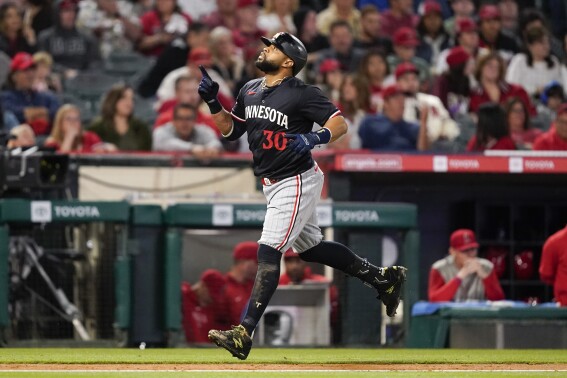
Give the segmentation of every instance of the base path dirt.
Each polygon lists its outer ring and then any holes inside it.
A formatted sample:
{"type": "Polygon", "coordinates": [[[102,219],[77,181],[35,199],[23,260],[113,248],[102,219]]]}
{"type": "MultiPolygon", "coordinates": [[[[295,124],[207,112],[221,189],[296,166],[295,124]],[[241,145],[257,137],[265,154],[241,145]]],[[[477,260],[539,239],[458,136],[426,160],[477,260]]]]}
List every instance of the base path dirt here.
{"type": "Polygon", "coordinates": [[[232,364],[0,364],[0,371],[28,370],[47,371],[54,371],[63,370],[67,371],[100,370],[113,370],[118,371],[125,370],[129,371],[138,370],[152,371],[171,370],[187,371],[194,370],[252,370],[277,370],[281,371],[290,370],[350,370],[400,371],[413,370],[425,371],[446,370],[465,370],[472,371],[481,370],[485,371],[498,370],[520,371],[527,370],[546,370],[567,371],[567,364],[263,364],[236,363],[232,364]]]}

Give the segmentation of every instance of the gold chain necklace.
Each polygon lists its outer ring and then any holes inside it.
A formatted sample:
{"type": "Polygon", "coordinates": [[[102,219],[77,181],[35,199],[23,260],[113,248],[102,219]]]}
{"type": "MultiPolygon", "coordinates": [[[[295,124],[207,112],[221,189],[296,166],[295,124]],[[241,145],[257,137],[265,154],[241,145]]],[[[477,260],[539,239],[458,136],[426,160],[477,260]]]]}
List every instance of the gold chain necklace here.
{"type": "Polygon", "coordinates": [[[266,78],[264,77],[261,84],[261,89],[264,90],[278,85],[282,83],[281,82],[287,78],[289,77],[287,76],[282,78],[274,81],[271,86],[268,86],[266,83],[266,78]]]}

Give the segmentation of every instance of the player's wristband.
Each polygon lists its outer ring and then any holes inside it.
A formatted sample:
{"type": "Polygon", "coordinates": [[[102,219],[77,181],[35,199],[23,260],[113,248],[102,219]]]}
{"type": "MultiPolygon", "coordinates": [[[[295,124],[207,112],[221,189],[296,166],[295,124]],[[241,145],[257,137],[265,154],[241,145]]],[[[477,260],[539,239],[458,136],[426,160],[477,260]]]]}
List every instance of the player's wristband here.
{"type": "Polygon", "coordinates": [[[223,108],[217,98],[215,98],[206,102],[210,110],[211,114],[215,114],[220,112],[223,108]]]}
{"type": "Polygon", "coordinates": [[[329,143],[332,137],[332,135],[331,131],[327,128],[321,128],[321,129],[317,131],[314,133],[317,137],[320,140],[315,144],[325,144],[329,143]]]}

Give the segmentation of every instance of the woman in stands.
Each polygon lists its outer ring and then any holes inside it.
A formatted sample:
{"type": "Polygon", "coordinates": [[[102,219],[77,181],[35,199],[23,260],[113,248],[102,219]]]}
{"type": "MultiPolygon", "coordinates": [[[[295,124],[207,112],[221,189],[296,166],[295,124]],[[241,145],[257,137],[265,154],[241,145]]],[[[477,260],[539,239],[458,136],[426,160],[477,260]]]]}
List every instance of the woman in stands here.
{"type": "Polygon", "coordinates": [[[36,50],[36,35],[32,28],[24,26],[21,14],[16,4],[11,2],[7,2],[0,5],[0,50],[4,52],[12,58],[16,53],[21,52],[34,53],[36,50]]]}
{"type": "Polygon", "coordinates": [[[212,68],[220,74],[230,88],[235,98],[239,95],[236,87],[237,83],[243,79],[246,75],[245,63],[242,57],[242,51],[234,44],[233,35],[230,29],[223,26],[218,26],[211,31],[209,37],[209,50],[212,56],[212,68]]]}
{"type": "Polygon", "coordinates": [[[531,150],[534,142],[537,137],[542,134],[542,130],[531,127],[530,116],[528,110],[522,101],[517,98],[512,98],[506,103],[505,110],[508,127],[510,134],[518,149],[525,150],[531,150]]]}
{"type": "Polygon", "coordinates": [[[475,77],[478,83],[478,87],[472,90],[469,111],[473,113],[478,111],[481,105],[488,102],[492,102],[503,105],[509,98],[518,97],[527,107],[531,116],[536,116],[536,110],[524,88],[518,85],[509,83],[505,81],[505,76],[506,66],[504,61],[497,52],[492,52],[480,58],[476,68],[475,77]]]}
{"type": "Polygon", "coordinates": [[[134,108],[134,92],[132,88],[123,84],[117,84],[110,89],[103,99],[101,110],[101,116],[94,120],[89,129],[98,135],[102,141],[113,144],[119,151],[150,151],[152,142],[151,135],[148,125],[133,116],[134,108]]]}
{"type": "Polygon", "coordinates": [[[352,74],[345,74],[339,89],[339,100],[337,105],[346,121],[350,132],[335,143],[329,145],[329,148],[338,149],[361,149],[361,143],[358,131],[361,122],[364,117],[370,113],[370,94],[366,82],[362,82],[360,78],[352,74]]]}
{"type": "Polygon", "coordinates": [[[83,130],[81,122],[80,111],[76,106],[69,104],[64,104],[57,112],[51,133],[45,142],[46,147],[54,147],[60,152],[98,152],[115,151],[116,147],[110,144],[102,142],[98,135],[92,132],[83,130]]]}
{"type": "Polygon", "coordinates": [[[467,146],[467,151],[481,152],[487,150],[515,150],[516,146],[509,133],[506,120],[506,114],[499,104],[491,102],[483,104],[478,108],[478,120],[476,134],[472,137],[467,146]]]}
{"type": "Polygon", "coordinates": [[[531,96],[536,97],[540,95],[544,87],[552,81],[558,81],[565,87],[567,84],[567,70],[562,66],[557,58],[551,55],[550,48],[550,39],[546,30],[539,27],[535,27],[526,31],[525,35],[526,49],[526,53],[520,53],[515,55],[510,62],[508,68],[506,76],[506,81],[522,86],[531,96]]]}
{"type": "Polygon", "coordinates": [[[435,84],[433,90],[433,94],[439,97],[451,115],[454,120],[468,114],[468,110],[470,99],[470,77],[474,68],[474,62],[471,58],[471,55],[461,46],[452,47],[446,59],[449,69],[436,78],[435,84]]]}
{"type": "Polygon", "coordinates": [[[363,57],[357,73],[359,78],[368,85],[368,89],[370,97],[370,108],[381,113],[383,102],[381,92],[390,74],[389,66],[387,62],[386,57],[380,50],[374,49],[369,49],[363,57]]]}

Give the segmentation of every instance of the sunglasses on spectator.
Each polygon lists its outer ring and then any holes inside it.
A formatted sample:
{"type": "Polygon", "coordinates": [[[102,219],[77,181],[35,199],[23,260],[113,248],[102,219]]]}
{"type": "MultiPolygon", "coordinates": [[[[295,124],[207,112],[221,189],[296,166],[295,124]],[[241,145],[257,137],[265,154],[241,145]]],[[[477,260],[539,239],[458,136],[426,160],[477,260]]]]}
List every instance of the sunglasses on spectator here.
{"type": "Polygon", "coordinates": [[[175,116],[174,118],[175,120],[186,121],[193,121],[197,118],[195,116],[189,117],[183,117],[175,116]]]}

